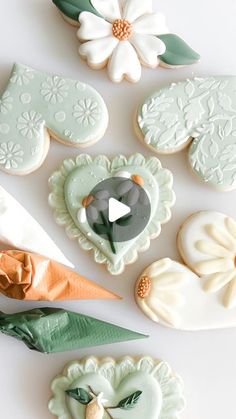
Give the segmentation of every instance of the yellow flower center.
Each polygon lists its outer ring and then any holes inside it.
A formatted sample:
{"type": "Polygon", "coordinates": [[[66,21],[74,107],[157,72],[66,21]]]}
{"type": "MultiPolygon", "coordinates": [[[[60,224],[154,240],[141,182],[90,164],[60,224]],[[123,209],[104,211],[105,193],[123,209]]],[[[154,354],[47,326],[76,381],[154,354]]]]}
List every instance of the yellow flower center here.
{"type": "Polygon", "coordinates": [[[113,26],[112,30],[114,37],[116,37],[118,40],[123,41],[128,40],[131,36],[133,32],[133,28],[131,23],[128,21],[124,19],[118,19],[113,22],[113,26]]]}
{"type": "Polygon", "coordinates": [[[142,299],[147,298],[151,290],[152,283],[150,278],[147,276],[145,276],[141,278],[139,283],[138,286],[137,295],[142,299]]]}

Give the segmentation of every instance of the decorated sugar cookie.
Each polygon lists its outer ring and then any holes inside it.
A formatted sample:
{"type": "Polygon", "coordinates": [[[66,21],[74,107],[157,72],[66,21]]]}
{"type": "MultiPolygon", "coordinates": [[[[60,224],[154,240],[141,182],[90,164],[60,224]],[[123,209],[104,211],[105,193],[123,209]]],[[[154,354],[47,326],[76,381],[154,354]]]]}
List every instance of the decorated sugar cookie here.
{"type": "Polygon", "coordinates": [[[94,69],[100,69],[107,66],[108,75],[113,82],[121,82],[125,77],[128,81],[137,82],[141,79],[142,65],[155,69],[159,64],[165,67],[178,67],[199,62],[200,56],[194,51],[180,38],[176,35],[170,34],[166,24],[165,18],[161,13],[153,13],[152,0],[83,0],[52,0],[62,13],[65,19],[74,25],[80,25],[77,35],[81,43],[79,50],[80,56],[87,61],[88,65],[94,69]]]}
{"type": "Polygon", "coordinates": [[[46,257],[73,268],[72,263],[68,260],[36,220],[2,187],[0,185],[0,242],[5,248],[9,247],[31,252],[42,255],[46,257]]]}
{"type": "Polygon", "coordinates": [[[117,299],[121,299],[117,295],[107,290],[101,286],[91,281],[60,264],[42,256],[19,250],[5,250],[0,253],[0,293],[10,298],[28,301],[50,301],[73,300],[85,300],[106,299],[110,300],[117,299]]]}
{"type": "Polygon", "coordinates": [[[29,349],[48,354],[75,350],[120,342],[146,338],[149,337],[144,335],[85,315],[61,309],[53,308],[37,308],[28,311],[11,314],[7,314],[0,312],[0,332],[15,338],[23,342],[29,349]]]}
{"type": "Polygon", "coordinates": [[[175,197],[172,187],[173,180],[170,172],[162,167],[157,157],[144,158],[140,153],[127,158],[121,155],[110,160],[104,156],[91,157],[87,155],[80,155],[75,159],[69,159],[64,161],[60,169],[52,175],[49,181],[51,191],[49,202],[54,211],[54,216],[57,223],[65,227],[68,236],[76,241],[84,250],[91,250],[97,263],[106,264],[109,272],[115,275],[122,273],[126,265],[134,262],[138,256],[138,252],[148,250],[151,240],[159,236],[162,224],[168,222],[171,216],[170,208],[174,205],[175,197]],[[123,207],[127,212],[123,216],[123,207]]]}
{"type": "Polygon", "coordinates": [[[185,406],[184,390],[181,378],[173,373],[169,365],[165,362],[155,360],[149,357],[135,358],[126,356],[118,360],[111,358],[98,359],[91,357],[70,363],[64,370],[62,374],[56,377],[52,383],[53,397],[49,403],[49,411],[58,418],[91,419],[142,419],[146,417],[150,419],[178,419],[185,406]]]}
{"type": "Polygon", "coordinates": [[[143,312],[151,319],[166,326],[184,330],[194,330],[224,328],[236,326],[236,222],[225,214],[209,211],[201,211],[188,218],[181,228],[178,235],[178,248],[186,265],[177,262],[167,258],[153,263],[141,274],[136,283],[135,294],[137,303],[143,312]]]}
{"type": "Polygon", "coordinates": [[[188,158],[192,171],[196,174],[205,182],[223,191],[231,190],[236,188],[236,99],[235,95],[236,83],[236,77],[219,77],[197,78],[168,86],[156,92],[149,97],[145,101],[138,109],[135,128],[138,135],[142,142],[157,153],[168,154],[175,153],[189,146],[189,153],[188,158]]]}
{"type": "Polygon", "coordinates": [[[67,146],[86,147],[95,143],[104,136],[108,123],[108,114],[106,106],[100,95],[91,87],[76,80],[72,80],[59,76],[45,74],[20,64],[16,64],[13,68],[9,82],[0,99],[0,169],[10,174],[21,175],[31,173],[42,165],[48,153],[50,144],[50,136],[67,146]]]}

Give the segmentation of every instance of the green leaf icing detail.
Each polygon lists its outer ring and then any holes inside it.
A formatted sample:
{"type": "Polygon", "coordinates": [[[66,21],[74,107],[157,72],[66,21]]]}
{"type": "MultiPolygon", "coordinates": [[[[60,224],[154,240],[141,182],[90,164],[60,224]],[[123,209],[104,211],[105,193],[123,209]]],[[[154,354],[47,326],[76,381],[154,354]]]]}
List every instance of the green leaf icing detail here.
{"type": "Polygon", "coordinates": [[[89,404],[92,400],[92,397],[85,389],[81,388],[75,388],[77,389],[66,390],[66,394],[70,397],[82,404],[85,405],[89,404]]]}
{"type": "Polygon", "coordinates": [[[133,215],[129,215],[125,217],[123,217],[121,218],[116,221],[116,225],[117,224],[120,226],[129,226],[132,219],[133,215]]]}
{"type": "Polygon", "coordinates": [[[168,65],[173,66],[181,66],[193,64],[200,60],[200,55],[196,52],[184,41],[178,36],[174,34],[164,34],[157,37],[164,42],[166,46],[166,51],[163,55],[159,57],[162,62],[168,65]]]}
{"type": "Polygon", "coordinates": [[[93,6],[91,5],[90,0],[52,0],[54,4],[58,7],[61,12],[69,18],[73,20],[78,21],[79,16],[81,12],[85,11],[90,12],[94,14],[99,16],[99,14],[93,6]]]}
{"type": "Polygon", "coordinates": [[[142,393],[142,391],[136,391],[136,392],[132,394],[126,398],[120,401],[118,405],[117,404],[117,408],[120,408],[125,410],[129,410],[135,407],[137,404],[142,393]]]}

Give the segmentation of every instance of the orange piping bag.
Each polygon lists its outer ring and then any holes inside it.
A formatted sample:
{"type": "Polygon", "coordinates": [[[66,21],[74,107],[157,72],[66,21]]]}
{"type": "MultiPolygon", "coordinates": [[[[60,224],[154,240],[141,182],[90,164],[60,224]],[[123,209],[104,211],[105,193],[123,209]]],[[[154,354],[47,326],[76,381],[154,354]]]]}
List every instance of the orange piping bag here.
{"type": "Polygon", "coordinates": [[[104,299],[122,299],[120,297],[97,284],[91,281],[62,265],[43,256],[19,250],[9,250],[0,252],[0,292],[6,296],[18,300],[41,301],[81,300],[104,299]]]}

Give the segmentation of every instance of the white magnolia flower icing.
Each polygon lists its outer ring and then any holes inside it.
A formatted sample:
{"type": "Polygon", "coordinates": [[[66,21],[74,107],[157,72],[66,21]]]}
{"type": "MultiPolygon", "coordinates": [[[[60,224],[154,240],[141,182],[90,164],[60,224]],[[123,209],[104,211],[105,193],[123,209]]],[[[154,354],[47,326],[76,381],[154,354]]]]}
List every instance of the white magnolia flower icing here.
{"type": "Polygon", "coordinates": [[[176,308],[181,307],[184,303],[183,293],[178,291],[182,288],[186,278],[186,273],[179,271],[170,271],[172,261],[167,258],[158,261],[154,263],[145,270],[139,279],[136,286],[136,297],[138,304],[147,316],[156,322],[160,322],[176,328],[180,323],[180,316],[176,308]]]}
{"type": "Polygon", "coordinates": [[[180,271],[170,270],[172,262],[170,259],[166,258],[153,263],[150,267],[147,268],[137,282],[136,291],[136,296],[139,305],[146,314],[149,317],[156,322],[163,322],[168,325],[176,328],[180,322],[180,316],[176,308],[182,306],[184,303],[184,299],[183,294],[179,291],[182,287],[186,279],[186,274],[180,271]]]}
{"type": "Polygon", "coordinates": [[[236,307],[236,224],[233,219],[226,217],[224,221],[224,227],[211,224],[206,227],[207,232],[210,240],[200,240],[196,242],[196,248],[201,252],[209,257],[209,259],[196,263],[195,270],[201,275],[207,275],[207,280],[204,287],[207,292],[217,292],[227,286],[224,298],[224,305],[229,308],[236,307]]]}
{"type": "Polygon", "coordinates": [[[168,32],[165,21],[165,17],[161,14],[152,12],[152,0],[127,0],[122,2],[119,0],[91,0],[91,3],[102,17],[99,17],[92,13],[86,12],[82,12],[79,17],[80,27],[78,34],[78,38],[84,42],[79,49],[80,55],[87,60],[90,65],[96,68],[101,68],[108,63],[108,73],[112,81],[116,82],[120,82],[124,77],[133,82],[139,81],[141,76],[141,64],[153,68],[157,67],[159,63],[158,56],[164,54],[166,50],[165,43],[156,36],[168,32]]]}
{"type": "Polygon", "coordinates": [[[180,250],[185,262],[202,278],[204,290],[210,293],[220,293],[217,301],[222,301],[225,307],[230,308],[236,307],[236,223],[232,218],[220,213],[209,211],[202,211],[191,216],[184,224],[180,230],[178,240],[180,250]]]}

